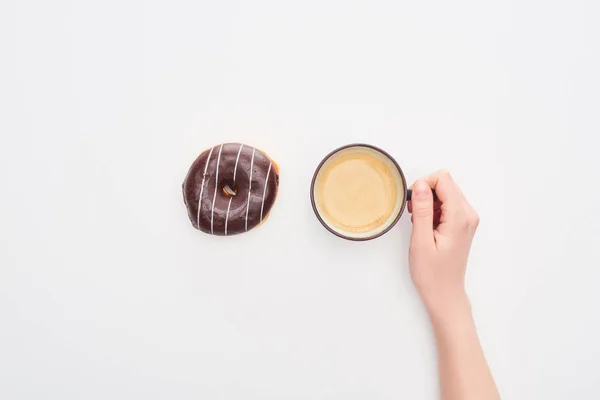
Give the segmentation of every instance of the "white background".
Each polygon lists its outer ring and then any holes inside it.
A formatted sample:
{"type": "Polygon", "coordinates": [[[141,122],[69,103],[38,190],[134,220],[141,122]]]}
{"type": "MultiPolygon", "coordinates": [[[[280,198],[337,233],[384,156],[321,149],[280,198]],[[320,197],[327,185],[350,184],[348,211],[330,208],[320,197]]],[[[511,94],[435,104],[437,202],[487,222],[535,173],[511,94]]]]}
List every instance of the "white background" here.
{"type": "Polygon", "coordinates": [[[369,0],[241,1],[64,1],[0,0],[0,397],[4,399],[436,399],[439,395],[434,347],[429,323],[408,276],[407,249],[411,226],[406,214],[392,232],[372,242],[354,243],[335,238],[319,225],[308,202],[309,182],[317,162],[334,147],[355,141],[379,145],[396,157],[410,181],[442,167],[450,170],[482,218],[468,271],[468,285],[481,340],[504,399],[600,399],[600,233],[599,141],[600,127],[600,5],[596,0],[400,1],[369,0]],[[235,237],[212,237],[193,230],[183,204],[180,186],[191,162],[203,149],[224,141],[240,141],[265,149],[281,166],[281,189],[268,223],[249,233],[235,237]]]}

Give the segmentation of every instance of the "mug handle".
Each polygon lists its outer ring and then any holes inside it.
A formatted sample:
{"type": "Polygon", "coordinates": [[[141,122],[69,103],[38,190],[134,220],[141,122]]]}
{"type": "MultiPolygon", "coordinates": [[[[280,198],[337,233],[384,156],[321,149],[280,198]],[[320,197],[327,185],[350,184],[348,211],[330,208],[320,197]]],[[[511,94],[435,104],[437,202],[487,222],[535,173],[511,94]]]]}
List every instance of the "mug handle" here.
{"type": "MultiPolygon", "coordinates": [[[[413,190],[412,189],[408,189],[407,192],[407,201],[411,201],[412,195],[413,190]]],[[[439,200],[436,193],[434,189],[431,189],[433,196],[434,201],[438,201],[439,200]]]]}

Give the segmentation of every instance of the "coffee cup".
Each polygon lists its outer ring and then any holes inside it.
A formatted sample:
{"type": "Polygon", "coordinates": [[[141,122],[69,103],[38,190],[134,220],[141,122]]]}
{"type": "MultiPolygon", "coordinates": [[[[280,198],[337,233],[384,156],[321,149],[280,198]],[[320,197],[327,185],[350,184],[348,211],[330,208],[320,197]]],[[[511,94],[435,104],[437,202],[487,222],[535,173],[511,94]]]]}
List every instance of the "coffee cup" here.
{"type": "Polygon", "coordinates": [[[400,219],[412,194],[407,187],[405,176],[397,161],[389,154],[380,148],[366,144],[350,144],[338,148],[329,153],[319,164],[313,176],[310,189],[310,196],[313,209],[317,218],[328,231],[342,238],[357,241],[371,240],[388,232],[400,219]]]}

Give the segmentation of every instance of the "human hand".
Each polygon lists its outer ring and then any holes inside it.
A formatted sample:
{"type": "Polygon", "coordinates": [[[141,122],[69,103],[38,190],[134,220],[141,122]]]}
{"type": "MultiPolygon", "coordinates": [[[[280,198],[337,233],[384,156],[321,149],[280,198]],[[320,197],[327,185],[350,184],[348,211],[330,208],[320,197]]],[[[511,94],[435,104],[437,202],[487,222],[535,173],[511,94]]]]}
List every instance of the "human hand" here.
{"type": "Polygon", "coordinates": [[[412,199],[409,203],[409,210],[412,214],[413,229],[410,241],[410,253],[409,258],[411,277],[430,314],[443,311],[447,307],[468,303],[464,285],[466,266],[472,240],[479,223],[479,218],[447,171],[441,171],[414,182],[412,199]],[[434,201],[431,189],[435,190],[439,201],[434,201]]]}

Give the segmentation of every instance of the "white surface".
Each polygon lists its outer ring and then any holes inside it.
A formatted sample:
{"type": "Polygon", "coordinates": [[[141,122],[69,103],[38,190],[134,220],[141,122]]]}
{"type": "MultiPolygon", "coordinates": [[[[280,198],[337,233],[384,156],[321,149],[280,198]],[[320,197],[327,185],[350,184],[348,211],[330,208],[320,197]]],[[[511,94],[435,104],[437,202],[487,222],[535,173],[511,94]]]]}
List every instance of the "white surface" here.
{"type": "Polygon", "coordinates": [[[441,167],[451,170],[483,220],[473,248],[468,284],[483,345],[505,399],[599,399],[600,275],[599,235],[600,201],[598,144],[600,97],[600,7],[598,1],[301,1],[1,1],[0,8],[0,399],[436,399],[438,394],[434,347],[426,317],[407,274],[407,247],[410,223],[406,215],[393,231],[374,242],[350,243],[327,233],[314,218],[308,199],[309,179],[320,158],[337,145],[359,141],[378,145],[395,155],[410,180],[441,167]],[[202,149],[232,139],[263,147],[281,166],[281,191],[268,223],[250,233],[230,238],[211,237],[192,230],[184,209],[179,187],[190,163],[202,149]]]}

